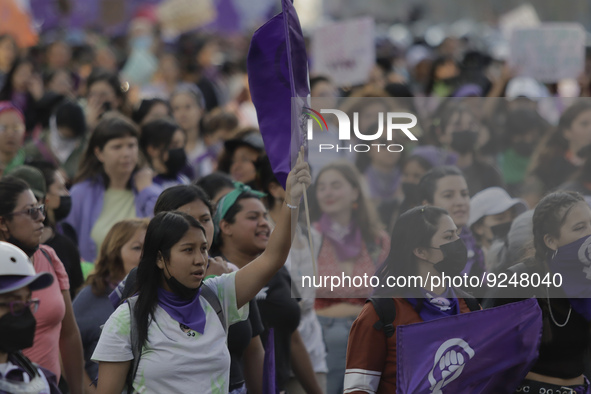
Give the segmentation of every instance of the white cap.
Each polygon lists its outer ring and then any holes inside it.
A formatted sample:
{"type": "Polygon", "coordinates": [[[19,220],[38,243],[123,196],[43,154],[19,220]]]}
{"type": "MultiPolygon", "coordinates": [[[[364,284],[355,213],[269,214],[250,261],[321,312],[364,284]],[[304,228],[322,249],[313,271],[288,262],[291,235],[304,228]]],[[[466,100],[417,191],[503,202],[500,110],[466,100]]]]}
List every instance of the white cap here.
{"type": "Polygon", "coordinates": [[[19,248],[9,243],[0,241],[0,294],[7,293],[21,288],[27,286],[33,291],[42,289],[50,286],[53,282],[53,276],[48,272],[43,272],[36,275],[33,265],[29,260],[28,256],[19,248]]]}
{"type": "Polygon", "coordinates": [[[524,200],[516,198],[511,198],[507,192],[502,187],[491,187],[481,191],[473,196],[470,202],[470,215],[468,225],[470,227],[483,217],[502,213],[515,206],[515,216],[516,216],[526,211],[528,207],[524,200]]]}
{"type": "Polygon", "coordinates": [[[510,99],[514,99],[520,97],[524,97],[532,99],[539,98],[548,97],[548,93],[545,87],[533,78],[529,77],[515,77],[510,80],[507,85],[506,90],[505,96],[510,99]]]}

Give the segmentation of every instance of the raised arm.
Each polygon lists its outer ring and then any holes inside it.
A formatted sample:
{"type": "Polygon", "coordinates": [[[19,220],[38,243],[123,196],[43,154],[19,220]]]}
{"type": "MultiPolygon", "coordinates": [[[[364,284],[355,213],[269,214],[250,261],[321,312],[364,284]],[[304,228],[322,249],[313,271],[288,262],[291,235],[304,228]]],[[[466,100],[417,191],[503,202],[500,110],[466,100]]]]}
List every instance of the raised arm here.
{"type": "Polygon", "coordinates": [[[291,246],[292,234],[294,234],[298,209],[291,209],[287,205],[298,206],[301,198],[306,189],[311,183],[311,177],[308,164],[303,161],[301,154],[296,164],[289,174],[286,184],[286,197],[278,218],[276,226],[270,237],[266,250],[258,257],[238,271],[235,278],[237,303],[238,309],[251,300],[284,264],[286,260],[291,246]],[[292,214],[294,219],[292,223],[292,214]]]}

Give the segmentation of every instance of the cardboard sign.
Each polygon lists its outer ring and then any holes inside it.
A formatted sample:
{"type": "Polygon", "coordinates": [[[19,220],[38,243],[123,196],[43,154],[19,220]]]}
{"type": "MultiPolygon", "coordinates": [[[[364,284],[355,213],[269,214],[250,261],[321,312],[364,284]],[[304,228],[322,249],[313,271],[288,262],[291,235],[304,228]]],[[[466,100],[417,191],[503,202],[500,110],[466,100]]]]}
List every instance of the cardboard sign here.
{"type": "Polygon", "coordinates": [[[169,39],[181,33],[189,31],[208,24],[215,20],[216,16],[216,9],[212,0],[164,0],[158,7],[157,12],[163,31],[163,35],[169,39]]]}
{"type": "Polygon", "coordinates": [[[314,33],[312,39],[312,70],[313,74],[327,75],[339,86],[357,85],[367,82],[370,72],[375,64],[374,19],[366,17],[328,25],[318,28],[314,33]]]}
{"type": "Polygon", "coordinates": [[[510,51],[509,62],[519,75],[532,77],[542,82],[550,83],[569,78],[577,78],[584,69],[585,61],[585,31],[580,24],[572,23],[558,23],[556,24],[544,24],[537,28],[517,29],[512,32],[510,42],[510,51]]]}

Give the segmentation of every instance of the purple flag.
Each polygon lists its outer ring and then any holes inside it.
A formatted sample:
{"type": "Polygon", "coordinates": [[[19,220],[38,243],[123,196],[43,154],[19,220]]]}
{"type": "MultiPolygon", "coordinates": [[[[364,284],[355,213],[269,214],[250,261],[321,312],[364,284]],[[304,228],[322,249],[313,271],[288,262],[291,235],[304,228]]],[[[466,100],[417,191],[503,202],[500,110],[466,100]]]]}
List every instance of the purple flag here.
{"type": "Polygon", "coordinates": [[[437,394],[458,393],[512,393],[524,378],[538,357],[538,353],[542,332],[542,314],[536,300],[532,298],[527,300],[490,309],[452,316],[421,323],[401,326],[397,329],[397,394],[421,393],[437,394]]]}
{"type": "Polygon", "coordinates": [[[272,18],[255,32],[252,38],[247,60],[247,64],[251,97],[256,108],[259,126],[273,171],[278,181],[285,187],[287,176],[296,159],[299,148],[307,142],[303,132],[305,121],[302,110],[310,93],[309,86],[306,50],[303,35],[295,9],[289,0],[282,0],[282,12],[272,18]],[[292,101],[292,97],[301,99],[292,101]]]}

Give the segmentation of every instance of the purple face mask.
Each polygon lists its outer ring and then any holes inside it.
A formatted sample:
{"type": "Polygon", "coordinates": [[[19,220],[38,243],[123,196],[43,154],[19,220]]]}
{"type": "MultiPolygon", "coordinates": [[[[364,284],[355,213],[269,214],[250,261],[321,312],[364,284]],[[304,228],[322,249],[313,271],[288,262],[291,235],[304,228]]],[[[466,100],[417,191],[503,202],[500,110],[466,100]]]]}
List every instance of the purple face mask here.
{"type": "Polygon", "coordinates": [[[591,235],[581,238],[569,244],[559,247],[554,254],[549,257],[548,262],[551,273],[562,275],[562,289],[571,302],[573,309],[582,315],[591,322],[591,281],[591,235]]]}

